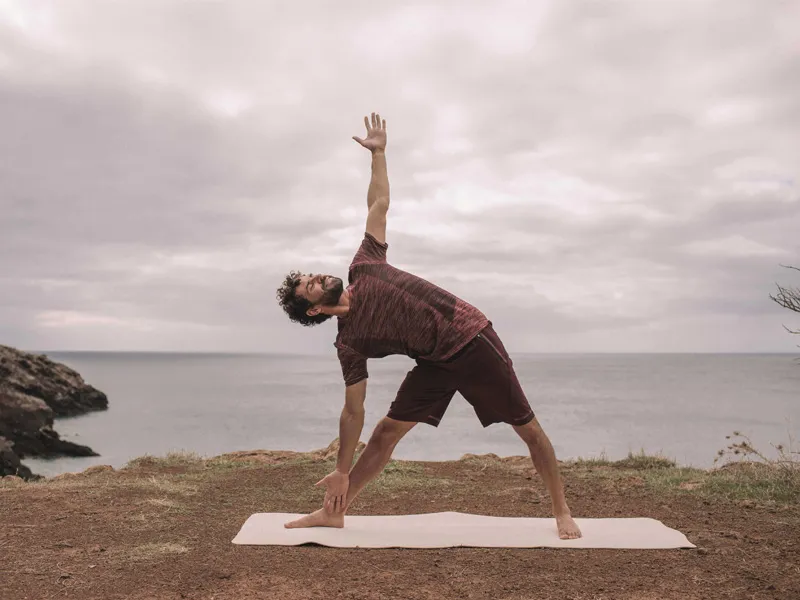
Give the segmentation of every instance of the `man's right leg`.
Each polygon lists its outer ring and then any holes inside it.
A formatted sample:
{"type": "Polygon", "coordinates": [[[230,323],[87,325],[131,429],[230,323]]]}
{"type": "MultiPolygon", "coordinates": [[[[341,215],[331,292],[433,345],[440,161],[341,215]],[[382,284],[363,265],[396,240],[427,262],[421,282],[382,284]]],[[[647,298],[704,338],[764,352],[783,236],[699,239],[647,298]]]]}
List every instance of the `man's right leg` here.
{"type": "Polygon", "coordinates": [[[390,459],[394,449],[402,437],[418,423],[407,421],[400,421],[386,416],[378,422],[367,445],[350,473],[348,491],[345,506],[345,512],[355,498],[368,483],[380,474],[390,459]]]}
{"type": "MultiPolygon", "coordinates": [[[[355,498],[368,483],[380,474],[388,462],[395,447],[402,437],[415,426],[417,422],[400,421],[385,416],[376,426],[367,444],[350,473],[348,490],[345,508],[345,512],[355,498]]],[[[345,513],[329,513],[322,508],[313,513],[287,524],[286,528],[295,528],[321,526],[334,527],[343,527],[345,513]]]]}

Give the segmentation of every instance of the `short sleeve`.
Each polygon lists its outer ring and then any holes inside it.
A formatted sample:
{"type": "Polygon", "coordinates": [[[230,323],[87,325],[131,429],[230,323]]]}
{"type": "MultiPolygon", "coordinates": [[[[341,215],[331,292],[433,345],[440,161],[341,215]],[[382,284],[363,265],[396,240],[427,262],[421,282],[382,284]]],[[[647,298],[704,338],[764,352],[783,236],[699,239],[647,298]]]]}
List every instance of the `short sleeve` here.
{"type": "Polygon", "coordinates": [[[341,367],[345,385],[349,386],[359,382],[364,379],[368,378],[367,363],[367,358],[352,349],[337,346],[337,352],[341,367]]]}
{"type": "Polygon", "coordinates": [[[388,244],[379,242],[376,238],[369,233],[365,233],[362,243],[354,257],[351,263],[351,267],[361,264],[385,264],[387,261],[386,257],[388,244]]]}

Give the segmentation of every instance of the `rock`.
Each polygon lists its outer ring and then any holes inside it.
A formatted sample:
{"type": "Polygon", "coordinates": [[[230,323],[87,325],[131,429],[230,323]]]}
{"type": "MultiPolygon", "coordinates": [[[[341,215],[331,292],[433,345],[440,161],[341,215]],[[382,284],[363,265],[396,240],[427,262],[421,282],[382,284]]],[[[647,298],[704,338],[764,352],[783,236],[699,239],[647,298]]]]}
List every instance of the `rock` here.
{"type": "Polygon", "coordinates": [[[493,453],[489,453],[481,455],[470,453],[466,453],[460,457],[459,461],[466,461],[474,459],[478,460],[482,459],[486,459],[498,461],[502,459],[497,454],[493,453]]]}
{"type": "Polygon", "coordinates": [[[14,443],[4,437],[0,437],[0,477],[13,476],[28,480],[40,479],[41,477],[32,473],[30,469],[21,464],[19,457],[14,450],[14,443]]]}
{"type": "Polygon", "coordinates": [[[27,353],[5,346],[0,345],[0,391],[14,391],[43,400],[52,410],[55,417],[73,416],[96,410],[102,410],[108,408],[108,401],[105,394],[85,383],[81,376],[74,370],[62,364],[50,360],[47,356],[27,353]]]}
{"type": "Polygon", "coordinates": [[[14,452],[21,458],[27,455],[34,456],[51,456],[58,455],[81,456],[92,456],[97,454],[89,447],[62,440],[52,427],[54,414],[51,408],[41,399],[17,392],[0,388],[0,435],[14,442],[14,452]]]}
{"type": "MultiPolygon", "coordinates": [[[[333,458],[337,458],[340,446],[340,440],[337,436],[326,448],[311,451],[308,455],[317,460],[327,460],[333,458]]],[[[355,451],[356,454],[362,451],[367,445],[360,441],[357,444],[355,451]]]]}
{"type": "Polygon", "coordinates": [[[108,403],[106,395],[86,383],[77,372],[62,364],[51,361],[48,357],[24,352],[0,344],[0,438],[8,443],[0,445],[0,474],[17,474],[26,479],[38,479],[18,461],[26,456],[97,456],[95,452],[89,447],[62,440],[53,428],[53,418],[83,414],[90,411],[107,409],[108,403]]]}

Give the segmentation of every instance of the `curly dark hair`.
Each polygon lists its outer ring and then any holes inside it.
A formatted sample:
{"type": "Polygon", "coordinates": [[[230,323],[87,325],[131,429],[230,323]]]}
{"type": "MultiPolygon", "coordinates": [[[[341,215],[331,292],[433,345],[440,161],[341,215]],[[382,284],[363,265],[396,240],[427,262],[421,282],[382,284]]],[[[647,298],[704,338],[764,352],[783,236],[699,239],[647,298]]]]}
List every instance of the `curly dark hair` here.
{"type": "Polygon", "coordinates": [[[282,284],[277,290],[276,296],[280,305],[291,321],[298,323],[304,326],[313,326],[325,322],[333,316],[321,313],[313,316],[307,315],[307,310],[314,306],[309,300],[296,295],[296,289],[299,282],[299,277],[303,274],[299,271],[291,271],[285,278],[282,284]]]}

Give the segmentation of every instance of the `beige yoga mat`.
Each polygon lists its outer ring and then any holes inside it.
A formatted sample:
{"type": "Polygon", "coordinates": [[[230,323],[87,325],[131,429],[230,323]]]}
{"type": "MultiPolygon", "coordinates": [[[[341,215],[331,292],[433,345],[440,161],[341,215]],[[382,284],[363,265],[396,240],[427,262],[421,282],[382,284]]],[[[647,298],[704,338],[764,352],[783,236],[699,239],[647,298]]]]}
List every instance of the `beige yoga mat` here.
{"type": "Polygon", "coordinates": [[[532,548],[537,547],[646,549],[695,548],[683,534],[652,518],[574,518],[584,536],[574,540],[561,540],[558,535],[554,518],[532,518],[498,517],[451,512],[387,516],[346,516],[345,527],[340,529],[320,527],[295,529],[286,529],[283,524],[304,515],[288,513],[255,513],[248,518],[231,543],[242,545],[299,545],[309,543],[341,548],[407,548],[486,547],[532,548]]]}

